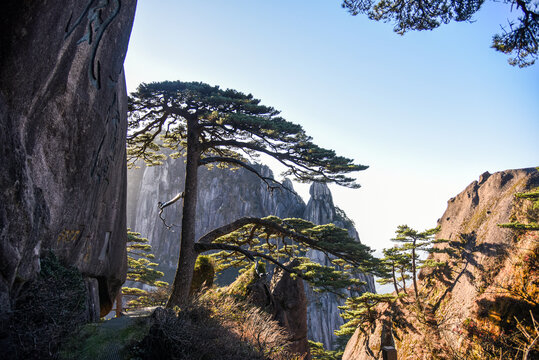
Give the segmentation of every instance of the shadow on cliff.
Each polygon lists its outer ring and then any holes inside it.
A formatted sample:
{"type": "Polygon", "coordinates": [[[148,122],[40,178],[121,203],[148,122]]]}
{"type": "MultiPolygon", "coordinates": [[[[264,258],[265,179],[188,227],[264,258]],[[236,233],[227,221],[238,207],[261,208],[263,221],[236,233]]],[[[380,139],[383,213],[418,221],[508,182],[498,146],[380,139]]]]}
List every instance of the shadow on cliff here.
{"type": "MultiPolygon", "coordinates": [[[[485,267],[477,261],[477,254],[481,254],[489,258],[493,258],[504,259],[507,255],[507,245],[503,244],[489,243],[485,242],[480,244],[476,244],[477,236],[474,230],[470,233],[460,234],[461,241],[452,241],[448,244],[453,251],[448,251],[449,260],[455,263],[455,265],[461,264],[462,268],[454,277],[450,267],[446,266],[444,270],[436,274],[436,279],[445,285],[446,289],[433,306],[433,312],[437,311],[441,304],[449,293],[451,293],[456,285],[463,276],[467,277],[469,282],[473,284],[477,280],[470,268],[475,268],[481,274],[485,273],[485,267]]],[[[497,274],[490,273],[489,276],[493,276],[497,274]]],[[[423,274],[421,278],[427,278],[423,274]]]]}

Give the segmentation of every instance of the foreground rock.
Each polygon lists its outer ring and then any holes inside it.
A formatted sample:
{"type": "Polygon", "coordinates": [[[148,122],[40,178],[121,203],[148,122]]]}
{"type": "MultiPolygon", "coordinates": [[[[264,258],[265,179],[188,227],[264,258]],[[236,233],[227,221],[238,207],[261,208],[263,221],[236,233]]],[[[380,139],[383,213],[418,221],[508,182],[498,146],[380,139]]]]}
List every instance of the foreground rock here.
{"type": "Polygon", "coordinates": [[[91,297],[98,299],[91,317],[96,318],[110,309],[115,295],[125,278],[126,265],[125,244],[126,171],[125,166],[126,98],[123,65],[137,1],[96,1],[80,0],[67,2],[59,0],[43,1],[27,1],[5,0],[0,5],[0,128],[0,270],[0,314],[9,311],[20,290],[39,270],[39,257],[52,250],[64,263],[76,266],[85,276],[91,297]]]}
{"type": "Polygon", "coordinates": [[[454,198],[449,200],[447,210],[439,221],[441,230],[437,238],[450,240],[450,244],[438,245],[442,249],[451,246],[453,255],[437,254],[432,258],[441,261],[446,261],[448,265],[439,271],[423,271],[420,275],[421,306],[416,305],[411,294],[404,302],[396,302],[392,307],[387,305],[378,309],[382,315],[371,328],[358,329],[347,345],[343,359],[382,359],[381,347],[395,342],[399,359],[469,358],[474,354],[482,359],[521,358],[525,347],[514,344],[515,339],[521,339],[523,344],[527,341],[522,332],[518,330],[516,319],[532,330],[530,312],[537,314],[537,304],[539,300],[539,258],[539,237],[537,232],[528,231],[516,232],[496,225],[516,220],[523,221],[537,220],[538,209],[534,210],[531,204],[514,199],[514,193],[528,191],[539,186],[539,172],[535,169],[506,170],[493,174],[485,173],[454,198]]]}
{"type": "MultiPolygon", "coordinates": [[[[304,360],[310,360],[309,346],[307,334],[307,301],[304,289],[303,281],[299,278],[293,279],[288,272],[281,269],[277,269],[272,279],[271,286],[271,294],[273,298],[275,319],[284,327],[289,335],[288,339],[291,344],[290,349],[292,353],[296,353],[302,355],[304,360]]],[[[296,260],[286,265],[292,267],[299,266],[299,261],[296,260]]]]}
{"type": "MultiPolygon", "coordinates": [[[[303,280],[299,278],[293,279],[288,272],[280,268],[276,269],[270,283],[266,275],[258,273],[253,267],[238,277],[227,289],[227,293],[237,298],[244,300],[271,315],[272,320],[276,321],[283,330],[287,343],[287,351],[304,360],[311,359],[308,340],[307,311],[307,299],[305,294],[303,280]]],[[[298,259],[284,265],[291,268],[299,265],[298,259]]]]}

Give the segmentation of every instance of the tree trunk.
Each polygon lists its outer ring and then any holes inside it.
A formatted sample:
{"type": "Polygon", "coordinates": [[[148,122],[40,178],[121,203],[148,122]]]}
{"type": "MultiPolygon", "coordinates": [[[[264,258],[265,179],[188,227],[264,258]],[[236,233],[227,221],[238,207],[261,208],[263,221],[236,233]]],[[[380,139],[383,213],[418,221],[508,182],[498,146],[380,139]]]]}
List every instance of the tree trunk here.
{"type": "Polygon", "coordinates": [[[123,306],[123,297],[122,290],[121,287],[116,298],[116,306],[115,315],[116,317],[120,317],[122,316],[123,306]]]}
{"type": "Polygon", "coordinates": [[[399,291],[398,289],[396,275],[395,266],[396,265],[392,264],[392,274],[394,287],[396,291],[396,294],[399,295],[399,291]]]}
{"type": "Polygon", "coordinates": [[[416,277],[416,259],[415,257],[416,239],[413,240],[412,255],[412,277],[415,295],[416,301],[418,298],[418,291],[416,277]]]}
{"type": "Polygon", "coordinates": [[[401,276],[403,283],[403,290],[406,294],[406,290],[405,273],[405,268],[404,266],[400,268],[401,272],[401,276]]]}
{"type": "Polygon", "coordinates": [[[197,188],[198,182],[197,175],[199,159],[200,154],[198,148],[198,132],[196,129],[197,122],[196,117],[187,120],[187,143],[186,172],[183,209],[179,259],[171,294],[166,307],[171,308],[175,306],[182,306],[187,303],[197,255],[194,248],[195,240],[195,228],[197,197],[197,188]]]}

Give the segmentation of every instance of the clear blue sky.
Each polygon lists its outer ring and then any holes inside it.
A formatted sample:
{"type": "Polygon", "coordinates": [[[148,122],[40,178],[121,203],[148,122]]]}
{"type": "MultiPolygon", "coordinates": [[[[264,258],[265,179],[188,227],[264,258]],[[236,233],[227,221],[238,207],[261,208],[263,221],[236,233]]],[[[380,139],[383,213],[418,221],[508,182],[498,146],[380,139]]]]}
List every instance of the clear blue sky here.
{"type": "MultiPolygon", "coordinates": [[[[139,0],[136,17],[125,68],[129,92],[141,82],[168,80],[199,81],[252,94],[266,104],[281,110],[284,117],[303,126],[319,145],[334,149],[339,153],[371,167],[357,175],[362,189],[354,190],[332,187],[335,202],[355,221],[362,241],[377,250],[391,245],[390,240],[398,224],[407,224],[418,229],[434,227],[445,210],[447,200],[458,193],[485,171],[493,172],[511,168],[539,166],[539,64],[525,70],[508,66],[506,56],[490,49],[491,38],[510,15],[508,5],[490,2],[476,15],[474,23],[453,23],[430,32],[414,32],[401,36],[393,33],[391,24],[378,23],[361,16],[353,17],[341,8],[339,0],[217,0],[195,1],[173,0],[139,0]]],[[[307,190],[304,186],[297,189],[304,196],[307,190]]]]}

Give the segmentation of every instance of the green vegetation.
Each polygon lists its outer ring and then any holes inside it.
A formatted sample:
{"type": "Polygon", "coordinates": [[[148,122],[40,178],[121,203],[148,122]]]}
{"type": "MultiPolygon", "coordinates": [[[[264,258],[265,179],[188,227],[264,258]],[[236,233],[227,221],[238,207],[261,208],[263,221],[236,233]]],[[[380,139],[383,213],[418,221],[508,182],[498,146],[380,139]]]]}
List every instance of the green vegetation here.
{"type": "Polygon", "coordinates": [[[55,255],[51,253],[40,260],[41,270],[37,278],[29,283],[27,287],[23,290],[14,305],[12,316],[8,324],[3,323],[6,327],[8,337],[2,339],[3,351],[14,358],[23,359],[51,359],[55,358],[59,347],[66,337],[88,321],[86,287],[81,274],[77,269],[63,265],[55,255]]]}
{"type": "Polygon", "coordinates": [[[344,336],[348,338],[352,335],[358,327],[369,326],[375,321],[377,317],[376,306],[381,303],[389,303],[395,300],[397,298],[392,294],[376,294],[367,292],[357,297],[351,297],[347,299],[344,306],[340,306],[339,308],[344,311],[341,315],[346,322],[340,329],[335,331],[336,336],[344,336]]]}
{"type": "MultiPolygon", "coordinates": [[[[307,226],[296,219],[256,218],[243,218],[214,230],[197,241],[195,237],[195,221],[197,202],[198,170],[200,166],[242,168],[255,174],[272,189],[285,187],[274,179],[264,176],[247,161],[263,154],[279,161],[286,169],[284,175],[290,175],[303,182],[326,182],[354,188],[360,187],[348,174],[366,169],[367,166],[354,164],[353,160],[336,155],[334,151],[317,146],[301,127],[282,118],[274,108],[262,105],[252,95],[195,82],[166,82],[141,84],[129,99],[128,157],[131,164],[137,159],[142,159],[150,165],[159,165],[166,156],[163,147],[175,151],[169,157],[185,159],[186,167],[185,188],[173,200],[158,204],[162,210],[183,199],[181,246],[177,271],[167,307],[186,304],[188,300],[196,259],[200,253],[217,250],[234,253],[252,260],[260,258],[284,268],[271,251],[272,247],[268,242],[267,252],[248,250],[241,246],[258,246],[253,242],[274,237],[286,238],[303,246],[323,251],[345,261],[354,266],[365,266],[364,259],[370,260],[370,251],[343,234],[344,230],[329,226],[321,227],[307,226]]],[[[294,273],[301,276],[302,272],[296,269],[294,273]]],[[[298,256],[293,250],[289,255],[298,256]]]]}
{"type": "Polygon", "coordinates": [[[287,350],[288,344],[287,334],[268,313],[219,289],[212,289],[190,299],[189,303],[178,312],[168,309],[157,309],[152,317],[150,331],[143,339],[131,347],[131,352],[135,358],[150,359],[199,359],[218,360],[241,359],[290,360],[299,358],[287,350]]]}
{"type": "Polygon", "coordinates": [[[259,280],[260,269],[265,271],[265,266],[262,265],[265,263],[260,263],[261,266],[257,268],[255,264],[242,269],[241,268],[242,272],[233,283],[228,286],[226,292],[230,295],[242,301],[246,301],[248,299],[249,291],[250,286],[259,280]]]}
{"type": "Polygon", "coordinates": [[[526,230],[539,231],[539,225],[538,221],[539,215],[539,187],[531,191],[522,193],[516,193],[515,196],[516,200],[524,199],[523,200],[531,201],[532,205],[528,207],[525,216],[519,216],[526,219],[517,220],[515,215],[513,215],[513,221],[510,223],[498,224],[500,227],[513,229],[518,230],[526,230]],[[520,222],[522,221],[526,221],[526,223],[520,222]]]}
{"type": "Polygon", "coordinates": [[[151,306],[164,306],[168,298],[168,283],[158,280],[165,276],[163,272],[156,270],[158,264],[152,261],[155,257],[151,252],[151,246],[147,238],[142,238],[140,233],[132,232],[128,228],[127,235],[127,261],[128,265],[127,276],[127,280],[137,283],[151,286],[153,290],[146,290],[134,287],[122,287],[122,293],[130,299],[127,304],[126,310],[151,306]]]}
{"type": "Polygon", "coordinates": [[[342,359],[343,351],[341,350],[325,350],[322,343],[309,340],[309,344],[311,356],[313,360],[338,360],[342,359]]]}
{"type": "MultiPolygon", "coordinates": [[[[401,35],[411,30],[432,30],[451,21],[463,22],[462,21],[472,22],[474,16],[480,9],[484,2],[483,0],[465,0],[455,1],[437,0],[421,2],[410,0],[343,0],[342,6],[348,10],[352,15],[364,14],[373,20],[394,23],[394,31],[401,35]]],[[[515,10],[519,16],[514,20],[510,21],[506,27],[502,27],[502,33],[494,35],[492,45],[494,49],[511,56],[508,63],[522,67],[533,65],[538,56],[539,18],[539,2],[531,0],[508,0],[504,2],[509,4],[511,11],[515,10]]]]}
{"type": "Polygon", "coordinates": [[[388,249],[383,249],[384,256],[381,260],[379,269],[377,270],[381,278],[376,281],[382,285],[390,283],[393,283],[396,294],[400,295],[399,287],[406,294],[406,280],[410,278],[407,272],[411,266],[411,255],[404,252],[400,247],[393,247],[388,249]],[[399,282],[402,282],[402,286],[399,286],[399,282]]]}
{"type": "MultiPolygon", "coordinates": [[[[397,262],[404,263],[409,258],[411,264],[410,269],[413,286],[414,290],[415,298],[419,298],[417,283],[417,270],[421,265],[428,266],[438,266],[439,264],[430,263],[420,260],[418,251],[423,251],[430,252],[434,251],[433,244],[436,242],[441,242],[442,240],[435,240],[434,237],[437,232],[439,232],[439,227],[419,232],[405,225],[399,225],[396,231],[396,237],[392,241],[398,242],[404,244],[401,246],[388,251],[395,258],[397,262]]],[[[405,275],[403,272],[402,278],[404,282],[405,275]]],[[[397,287],[396,282],[394,287],[397,287]]]]}
{"type": "Polygon", "coordinates": [[[213,284],[215,275],[215,263],[212,257],[205,255],[201,255],[197,257],[195,265],[192,283],[191,284],[190,297],[204,288],[211,288],[213,284]]]}
{"type": "Polygon", "coordinates": [[[220,233],[218,228],[215,234],[209,233],[205,236],[195,245],[195,249],[210,250],[215,249],[220,251],[211,255],[217,265],[217,271],[221,271],[231,266],[238,267],[248,266],[249,262],[259,258],[273,265],[281,268],[307,281],[319,291],[326,291],[341,294],[343,289],[354,290],[358,291],[363,283],[353,277],[353,271],[359,271],[368,272],[373,270],[376,262],[369,248],[351,238],[346,230],[339,228],[332,224],[324,225],[317,225],[302,219],[280,219],[273,216],[260,219],[252,218],[245,222],[241,219],[231,224],[237,224],[237,230],[231,231],[227,230],[225,236],[217,237],[220,233]],[[331,266],[326,266],[313,262],[309,258],[302,256],[308,248],[320,250],[336,257],[331,266]],[[293,258],[299,259],[299,264],[293,268],[284,266],[283,263],[293,258]],[[214,238],[213,242],[209,243],[208,239],[214,238]]]}
{"type": "Polygon", "coordinates": [[[133,318],[127,317],[121,317],[98,323],[87,324],[76,333],[71,335],[61,349],[58,356],[62,360],[90,360],[106,358],[133,359],[130,347],[143,339],[148,333],[150,326],[148,317],[133,318]]]}

